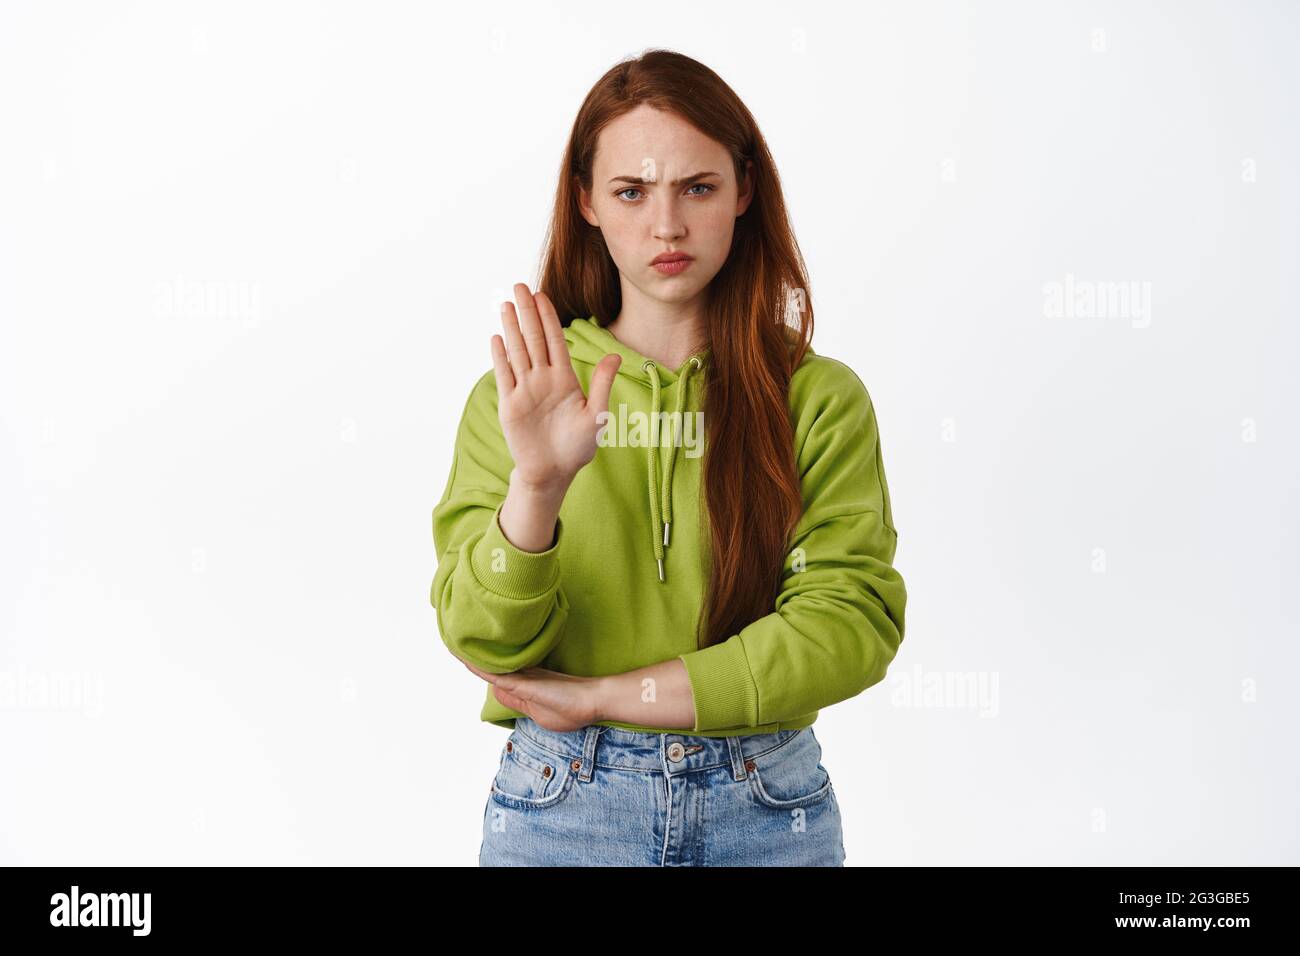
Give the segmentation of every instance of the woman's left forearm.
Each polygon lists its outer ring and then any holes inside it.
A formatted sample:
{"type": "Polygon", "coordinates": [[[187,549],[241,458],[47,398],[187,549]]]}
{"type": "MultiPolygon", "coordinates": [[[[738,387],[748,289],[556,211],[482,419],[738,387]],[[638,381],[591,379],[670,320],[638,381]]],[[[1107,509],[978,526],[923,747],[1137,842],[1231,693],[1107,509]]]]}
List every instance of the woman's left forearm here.
{"type": "Polygon", "coordinates": [[[603,676],[597,679],[597,697],[600,719],[652,727],[691,729],[695,724],[695,707],[688,673],[684,664],[678,657],[673,659],[623,673],[603,676]]]}

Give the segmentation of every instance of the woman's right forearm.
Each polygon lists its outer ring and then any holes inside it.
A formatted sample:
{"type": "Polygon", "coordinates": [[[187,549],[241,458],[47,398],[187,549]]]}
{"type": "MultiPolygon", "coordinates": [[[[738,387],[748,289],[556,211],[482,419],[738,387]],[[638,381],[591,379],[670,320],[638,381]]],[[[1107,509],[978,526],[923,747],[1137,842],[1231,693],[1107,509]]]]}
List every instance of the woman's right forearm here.
{"type": "Polygon", "coordinates": [[[521,550],[536,553],[548,550],[553,546],[558,513],[571,480],[547,487],[534,486],[522,480],[512,470],[509,487],[500,515],[501,530],[510,543],[521,550]]]}

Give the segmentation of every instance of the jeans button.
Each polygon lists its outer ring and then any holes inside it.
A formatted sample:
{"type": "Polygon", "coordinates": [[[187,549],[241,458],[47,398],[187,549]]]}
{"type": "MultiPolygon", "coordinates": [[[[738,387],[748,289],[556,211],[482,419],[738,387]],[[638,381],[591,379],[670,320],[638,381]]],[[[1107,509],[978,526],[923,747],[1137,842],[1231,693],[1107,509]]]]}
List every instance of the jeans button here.
{"type": "Polygon", "coordinates": [[[681,742],[674,741],[667,749],[667,754],[670,760],[676,762],[681,760],[685,754],[685,749],[681,742]]]}

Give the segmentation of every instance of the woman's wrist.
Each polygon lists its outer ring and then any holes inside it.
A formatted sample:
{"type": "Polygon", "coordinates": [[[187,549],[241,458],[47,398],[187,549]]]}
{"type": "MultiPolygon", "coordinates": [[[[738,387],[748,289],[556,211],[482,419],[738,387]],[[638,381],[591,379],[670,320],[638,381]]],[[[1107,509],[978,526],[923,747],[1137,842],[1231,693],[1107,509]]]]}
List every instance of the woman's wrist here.
{"type": "Polygon", "coordinates": [[[630,671],[595,678],[592,693],[598,720],[611,720],[651,727],[693,728],[696,720],[693,693],[685,666],[678,658],[630,671]]]}
{"type": "Polygon", "coordinates": [[[615,674],[592,678],[590,689],[594,711],[593,721],[617,719],[612,713],[612,701],[618,692],[617,687],[618,680],[626,675],[615,674]]]}
{"type": "Polygon", "coordinates": [[[509,479],[509,487],[517,490],[524,495],[539,502],[555,503],[557,507],[564,497],[575,476],[571,475],[559,477],[546,481],[539,482],[527,479],[520,475],[517,467],[512,470],[509,479]]]}
{"type": "Polygon", "coordinates": [[[507,539],[520,550],[537,553],[549,550],[554,544],[558,514],[568,487],[567,481],[538,486],[519,478],[513,471],[501,515],[501,528],[507,539]]]}

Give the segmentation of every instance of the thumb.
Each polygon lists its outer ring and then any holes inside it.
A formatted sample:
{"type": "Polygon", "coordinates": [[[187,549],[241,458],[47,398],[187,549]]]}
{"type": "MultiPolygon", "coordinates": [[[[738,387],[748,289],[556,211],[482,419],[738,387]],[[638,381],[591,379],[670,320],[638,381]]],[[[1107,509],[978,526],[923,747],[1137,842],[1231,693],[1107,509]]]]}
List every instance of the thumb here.
{"type": "Polygon", "coordinates": [[[597,365],[592,375],[587,403],[589,410],[594,414],[608,411],[609,398],[617,370],[621,364],[622,357],[613,353],[604,356],[597,365]]]}

